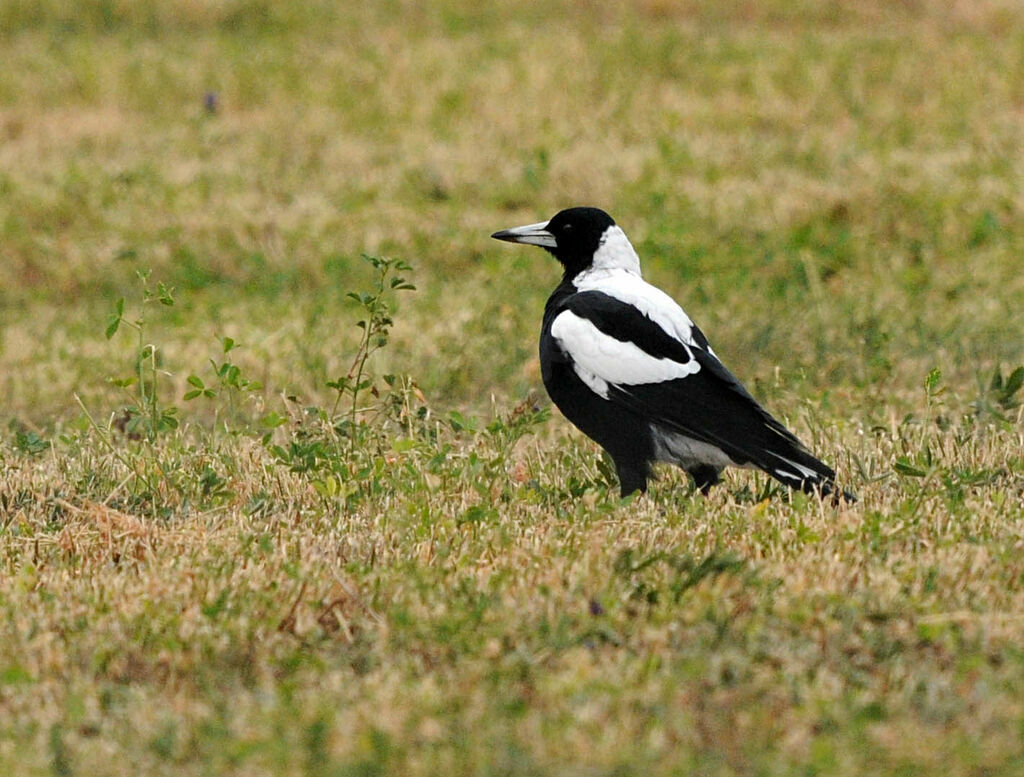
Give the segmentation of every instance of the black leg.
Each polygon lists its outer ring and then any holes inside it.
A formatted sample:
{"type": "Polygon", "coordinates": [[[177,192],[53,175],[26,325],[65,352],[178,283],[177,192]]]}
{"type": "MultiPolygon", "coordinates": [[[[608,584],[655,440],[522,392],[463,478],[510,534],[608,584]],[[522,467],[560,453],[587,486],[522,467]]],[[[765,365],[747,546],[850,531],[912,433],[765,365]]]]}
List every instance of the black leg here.
{"type": "Polygon", "coordinates": [[[645,493],[647,489],[647,485],[648,473],[645,471],[617,466],[617,473],[620,480],[621,496],[625,497],[635,492],[645,493]]]}
{"type": "Polygon", "coordinates": [[[688,472],[693,479],[696,488],[706,497],[709,493],[711,487],[720,482],[719,474],[721,470],[709,465],[701,465],[688,470],[688,472]]]}
{"type": "Polygon", "coordinates": [[[828,481],[820,481],[816,483],[805,480],[802,484],[802,490],[806,493],[818,496],[822,498],[830,497],[830,501],[833,506],[837,506],[844,501],[848,504],[856,503],[858,500],[855,494],[850,491],[837,488],[834,482],[828,481]]]}

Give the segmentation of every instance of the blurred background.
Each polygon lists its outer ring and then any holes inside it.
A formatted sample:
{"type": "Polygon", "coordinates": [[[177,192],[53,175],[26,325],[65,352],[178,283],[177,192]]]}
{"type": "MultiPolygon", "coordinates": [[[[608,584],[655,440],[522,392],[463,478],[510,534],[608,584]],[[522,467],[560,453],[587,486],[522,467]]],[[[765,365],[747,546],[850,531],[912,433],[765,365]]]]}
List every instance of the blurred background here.
{"type": "Polygon", "coordinates": [[[802,396],[869,425],[920,401],[922,379],[934,366],[966,401],[999,365],[1012,368],[1024,358],[1021,210],[1024,169],[1024,7],[1012,2],[841,2],[636,0],[632,2],[271,2],[264,0],[3,0],[0,11],[0,414],[31,424],[57,424],[80,413],[72,392],[105,409],[115,406],[105,377],[132,369],[136,345],[129,336],[103,337],[117,299],[140,309],[139,269],[174,290],[174,307],[148,306],[148,327],[177,391],[228,335],[243,345],[235,360],[273,396],[283,391],[326,402],[325,381],[348,368],[359,332],[349,291],[364,289],[370,276],[361,252],[407,260],[418,291],[398,300],[393,343],[378,355],[381,369],[411,374],[432,402],[479,409],[540,387],[535,345],[544,300],[558,280],[557,266],[543,252],[511,249],[488,238],[497,229],[544,219],[563,207],[588,203],[608,210],[632,237],[650,279],[677,297],[737,374],[784,409],[802,396]]]}

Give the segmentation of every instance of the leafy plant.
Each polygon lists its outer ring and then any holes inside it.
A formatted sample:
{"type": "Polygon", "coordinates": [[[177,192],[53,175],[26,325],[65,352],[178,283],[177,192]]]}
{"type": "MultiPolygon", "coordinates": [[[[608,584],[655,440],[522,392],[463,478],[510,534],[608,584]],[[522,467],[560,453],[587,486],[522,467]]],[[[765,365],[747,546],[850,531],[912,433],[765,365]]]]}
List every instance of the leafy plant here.
{"type": "MultiPolygon", "coordinates": [[[[131,499],[146,502],[154,517],[159,513],[158,496],[170,490],[182,498],[184,491],[173,475],[173,468],[162,461],[157,442],[159,436],[179,428],[178,407],[162,403],[159,396],[161,377],[169,375],[162,368],[159,348],[148,339],[146,310],[155,303],[169,308],[174,305],[173,290],[162,282],[152,285],[149,270],[140,270],[136,273],[141,285],[141,298],[138,313],[134,318],[126,315],[126,302],[123,297],[118,300],[108,318],[104,335],[111,340],[124,325],[136,332],[136,347],[132,374],[122,378],[108,378],[108,382],[123,391],[128,399],[128,404],[115,414],[107,425],[100,424],[76,393],[74,398],[83,411],[88,425],[95,431],[103,445],[117,462],[131,474],[113,488],[114,493],[126,484],[132,483],[131,499]],[[112,429],[117,429],[129,439],[142,441],[144,448],[118,446],[113,440],[112,429]]],[[[112,492],[105,499],[111,500],[112,492]]]]}
{"type": "MultiPolygon", "coordinates": [[[[360,304],[362,316],[356,324],[363,332],[351,365],[347,373],[326,384],[338,393],[330,417],[335,417],[342,402],[348,400],[347,422],[339,425],[339,430],[348,434],[352,446],[356,446],[359,429],[357,423],[360,416],[372,407],[359,407],[360,397],[367,389],[379,396],[366,370],[368,361],[373,354],[387,345],[391,328],[393,324],[391,295],[397,291],[415,290],[415,286],[397,273],[412,271],[411,266],[401,260],[383,258],[362,254],[363,259],[372,265],[374,272],[373,286],[369,292],[349,292],[346,296],[360,304]]],[[[389,388],[394,382],[394,376],[384,376],[389,388]]]]}
{"type": "Polygon", "coordinates": [[[24,455],[31,456],[37,456],[50,450],[52,443],[48,440],[43,439],[34,431],[23,428],[18,424],[12,422],[11,427],[15,433],[14,446],[17,451],[24,455]]]}
{"type": "Polygon", "coordinates": [[[616,576],[631,583],[630,598],[652,605],[659,603],[663,593],[667,593],[673,603],[678,603],[685,593],[706,579],[714,579],[723,574],[738,575],[742,573],[752,574],[748,562],[729,552],[713,550],[700,560],[689,554],[675,554],[663,551],[655,551],[645,554],[634,548],[626,548],[619,552],[613,563],[613,571],[616,576]],[[656,574],[657,567],[663,567],[668,572],[666,581],[656,574]]]}
{"type": "MultiPolygon", "coordinates": [[[[391,436],[384,430],[388,421],[395,422],[410,436],[415,420],[423,421],[427,415],[422,394],[410,379],[388,374],[382,375],[379,383],[368,367],[370,358],[387,345],[392,324],[393,294],[416,289],[400,274],[413,269],[404,261],[363,255],[363,259],[374,267],[371,290],[346,294],[360,306],[360,317],[356,324],[362,331],[350,368],[345,374],[326,383],[337,394],[330,411],[317,406],[296,407],[293,411],[293,429],[290,438],[282,444],[274,441],[274,431],[288,420],[273,413],[262,420],[266,428],[264,443],[273,454],[293,471],[309,474],[314,487],[325,499],[348,498],[360,493],[369,493],[380,489],[389,456],[394,456],[391,436]]],[[[229,367],[224,376],[230,381],[233,374],[229,367]]],[[[207,389],[193,384],[196,391],[207,389]]]]}
{"type": "Polygon", "coordinates": [[[467,418],[455,411],[450,414],[449,423],[454,431],[470,431],[480,435],[485,443],[469,453],[466,459],[466,479],[482,499],[490,501],[495,498],[503,499],[512,495],[499,484],[507,482],[512,452],[517,442],[550,417],[550,408],[537,406],[532,400],[525,400],[506,413],[498,415],[485,425],[482,433],[476,431],[479,425],[477,419],[467,418]]]}
{"type": "Polygon", "coordinates": [[[147,322],[145,313],[148,306],[156,303],[169,307],[174,305],[173,290],[160,281],[155,288],[150,284],[150,270],[138,270],[137,275],[142,287],[142,297],[140,311],[134,319],[125,315],[125,298],[118,299],[113,313],[109,317],[105,332],[106,338],[111,340],[123,325],[134,330],[138,339],[133,374],[123,378],[111,378],[109,382],[125,391],[130,402],[116,421],[119,428],[130,437],[144,437],[151,441],[161,432],[178,428],[178,409],[172,405],[162,405],[159,399],[158,383],[161,374],[166,374],[160,368],[160,359],[157,346],[147,340],[147,322]]]}
{"type": "Polygon", "coordinates": [[[251,392],[255,392],[263,389],[262,382],[244,376],[240,367],[226,357],[241,346],[232,338],[225,336],[220,338],[222,361],[210,359],[215,382],[209,386],[195,373],[188,375],[187,382],[191,388],[182,396],[185,401],[191,401],[199,398],[214,399],[219,396],[227,398],[227,415],[234,420],[238,412],[239,397],[251,392]]]}
{"type": "Polygon", "coordinates": [[[1007,414],[1020,407],[1024,398],[1020,395],[1021,389],[1024,385],[1024,365],[1015,368],[1005,379],[999,366],[996,367],[987,387],[980,390],[979,395],[971,404],[976,416],[989,416],[1005,422],[1008,418],[1007,414]]]}

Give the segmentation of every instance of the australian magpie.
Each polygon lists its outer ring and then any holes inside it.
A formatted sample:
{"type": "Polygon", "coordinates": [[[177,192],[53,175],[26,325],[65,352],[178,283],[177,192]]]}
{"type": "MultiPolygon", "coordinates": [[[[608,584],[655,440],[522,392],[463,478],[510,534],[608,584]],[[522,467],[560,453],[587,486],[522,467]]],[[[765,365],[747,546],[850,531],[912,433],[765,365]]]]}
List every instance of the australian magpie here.
{"type": "Polygon", "coordinates": [[[638,255],[623,231],[606,212],[593,207],[576,207],[561,211],[548,221],[495,232],[492,238],[543,247],[564,266],[564,277],[546,303],[540,340],[540,359],[543,381],[554,403],[572,423],[603,447],[614,460],[623,496],[646,489],[653,462],[670,462],[687,471],[705,495],[726,466],[759,468],[789,487],[824,495],[835,493],[835,471],[814,457],[802,443],[760,405],[720,361],[702,332],[670,296],[642,279],[638,255]]]}

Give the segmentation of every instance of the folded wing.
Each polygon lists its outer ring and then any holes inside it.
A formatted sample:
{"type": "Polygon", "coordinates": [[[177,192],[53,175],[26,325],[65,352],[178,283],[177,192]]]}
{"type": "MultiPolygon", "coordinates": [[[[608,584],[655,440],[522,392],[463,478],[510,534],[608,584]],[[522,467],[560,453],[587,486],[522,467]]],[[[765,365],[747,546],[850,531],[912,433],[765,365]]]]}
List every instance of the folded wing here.
{"type": "Polygon", "coordinates": [[[833,489],[834,471],[815,458],[784,426],[766,412],[714,355],[700,330],[693,326],[686,341],[668,332],[635,306],[600,291],[586,291],[571,296],[552,322],[551,332],[563,354],[572,361],[574,370],[589,388],[607,400],[630,409],[659,428],[716,446],[737,465],[755,465],[788,485],[807,490],[818,488],[827,493],[833,489]]]}

